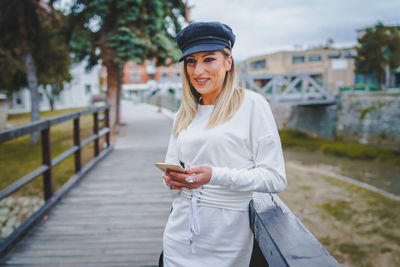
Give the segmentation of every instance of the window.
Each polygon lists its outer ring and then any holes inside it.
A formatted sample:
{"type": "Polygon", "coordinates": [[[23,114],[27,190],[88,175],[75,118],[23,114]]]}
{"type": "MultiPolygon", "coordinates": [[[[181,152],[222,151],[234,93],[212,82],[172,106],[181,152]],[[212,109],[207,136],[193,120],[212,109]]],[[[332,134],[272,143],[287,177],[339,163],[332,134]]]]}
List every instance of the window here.
{"type": "Polygon", "coordinates": [[[155,62],[152,60],[147,60],[146,62],[146,66],[151,67],[155,67],[155,62]]]}
{"type": "Polygon", "coordinates": [[[168,78],[168,73],[162,73],[162,78],[168,78]]]}
{"type": "Polygon", "coordinates": [[[141,76],[140,73],[131,73],[130,76],[130,81],[133,82],[139,82],[141,80],[141,76]]]}
{"type": "Polygon", "coordinates": [[[345,54],[345,58],[355,58],[357,54],[358,53],[354,50],[348,50],[350,51],[346,51],[345,54]]]}
{"type": "Polygon", "coordinates": [[[43,93],[40,92],[39,95],[39,101],[42,102],[43,100],[43,93]]]}
{"type": "Polygon", "coordinates": [[[304,63],[305,61],[305,57],[303,56],[293,56],[292,58],[292,62],[293,64],[304,63]]]}
{"type": "Polygon", "coordinates": [[[90,84],[86,84],[85,87],[85,91],[86,95],[90,94],[91,92],[91,85],[90,84]]]}
{"type": "Polygon", "coordinates": [[[266,59],[262,59],[264,60],[259,60],[251,62],[250,61],[250,66],[251,70],[255,70],[264,69],[266,68],[266,59]]]}
{"type": "Polygon", "coordinates": [[[309,62],[313,62],[320,61],[322,60],[322,56],[321,55],[313,54],[311,55],[309,55],[308,60],[309,62]]]}
{"type": "Polygon", "coordinates": [[[336,54],[330,54],[328,55],[328,59],[337,59],[341,57],[341,53],[340,52],[336,54]]]}
{"type": "Polygon", "coordinates": [[[22,101],[19,95],[18,96],[16,99],[16,103],[19,104],[17,105],[22,104],[22,101]]]}
{"type": "Polygon", "coordinates": [[[129,61],[129,66],[133,66],[131,67],[136,66],[137,66],[137,63],[133,61],[129,61]]]}
{"type": "Polygon", "coordinates": [[[175,75],[176,77],[180,77],[180,72],[176,72],[175,75]]]}

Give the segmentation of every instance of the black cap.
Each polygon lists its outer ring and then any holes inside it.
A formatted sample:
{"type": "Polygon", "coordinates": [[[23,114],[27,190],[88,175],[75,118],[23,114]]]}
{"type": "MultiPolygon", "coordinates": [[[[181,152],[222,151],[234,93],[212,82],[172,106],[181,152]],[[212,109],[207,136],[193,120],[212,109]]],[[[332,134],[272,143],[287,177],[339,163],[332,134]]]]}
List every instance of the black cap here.
{"type": "Polygon", "coordinates": [[[235,40],[235,36],[232,31],[230,27],[222,23],[216,22],[197,22],[189,25],[180,31],[177,35],[176,39],[177,43],[183,54],[179,60],[180,61],[184,60],[185,57],[191,54],[199,52],[213,51],[217,51],[222,49],[226,47],[232,50],[235,40]]]}

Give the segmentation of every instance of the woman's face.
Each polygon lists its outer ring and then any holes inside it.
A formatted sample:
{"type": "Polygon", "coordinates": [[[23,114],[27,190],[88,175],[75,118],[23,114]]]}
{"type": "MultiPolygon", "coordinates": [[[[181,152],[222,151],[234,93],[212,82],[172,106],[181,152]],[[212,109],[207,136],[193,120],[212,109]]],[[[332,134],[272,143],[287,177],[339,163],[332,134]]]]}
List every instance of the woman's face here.
{"type": "Polygon", "coordinates": [[[203,103],[205,105],[210,105],[214,104],[220,92],[221,92],[226,73],[226,72],[230,70],[232,62],[232,58],[231,54],[227,59],[220,51],[214,51],[212,52],[203,52],[195,53],[186,57],[186,68],[190,83],[202,97],[203,103]]]}

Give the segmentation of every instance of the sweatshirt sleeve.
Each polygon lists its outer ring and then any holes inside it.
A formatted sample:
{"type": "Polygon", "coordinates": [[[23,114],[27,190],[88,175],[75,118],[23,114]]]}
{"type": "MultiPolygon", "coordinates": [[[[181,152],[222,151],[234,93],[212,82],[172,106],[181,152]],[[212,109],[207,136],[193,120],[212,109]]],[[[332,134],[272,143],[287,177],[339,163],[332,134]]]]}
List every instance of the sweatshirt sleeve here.
{"type": "MultiPolygon", "coordinates": [[[[166,163],[179,164],[179,160],[177,143],[177,139],[172,133],[169,140],[168,148],[164,162],[166,163]]],[[[170,190],[172,193],[177,194],[178,190],[175,190],[171,191],[170,189],[166,184],[164,179],[162,179],[163,184],[166,189],[170,190]]]]}
{"type": "Polygon", "coordinates": [[[179,160],[177,143],[177,139],[172,133],[169,139],[168,147],[166,155],[164,162],[167,163],[179,164],[179,160]]]}
{"type": "Polygon", "coordinates": [[[246,191],[272,193],[277,193],[283,191],[287,183],[282,149],[279,135],[275,121],[268,102],[260,95],[256,95],[252,107],[249,111],[250,128],[249,135],[252,158],[254,163],[254,167],[250,169],[239,169],[223,167],[212,167],[212,175],[209,184],[222,186],[234,189],[240,191],[246,191]]]}

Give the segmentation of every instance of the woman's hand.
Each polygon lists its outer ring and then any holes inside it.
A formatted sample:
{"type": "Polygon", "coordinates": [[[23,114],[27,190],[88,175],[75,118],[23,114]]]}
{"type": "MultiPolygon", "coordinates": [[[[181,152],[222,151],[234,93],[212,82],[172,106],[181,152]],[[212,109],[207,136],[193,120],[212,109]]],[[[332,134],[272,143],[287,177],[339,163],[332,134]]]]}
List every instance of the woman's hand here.
{"type": "Polygon", "coordinates": [[[187,187],[185,183],[180,182],[176,176],[173,174],[177,174],[177,173],[172,171],[168,171],[164,173],[163,178],[167,186],[169,186],[171,190],[182,190],[182,188],[186,188],[187,187]]]}
{"type": "Polygon", "coordinates": [[[195,166],[187,169],[185,174],[172,171],[170,171],[164,174],[164,178],[167,184],[171,189],[175,189],[180,190],[183,188],[193,189],[198,188],[206,184],[210,181],[212,173],[212,167],[208,165],[198,165],[200,166],[195,166]],[[190,182],[190,178],[188,179],[189,175],[194,178],[194,182],[190,182]]]}

